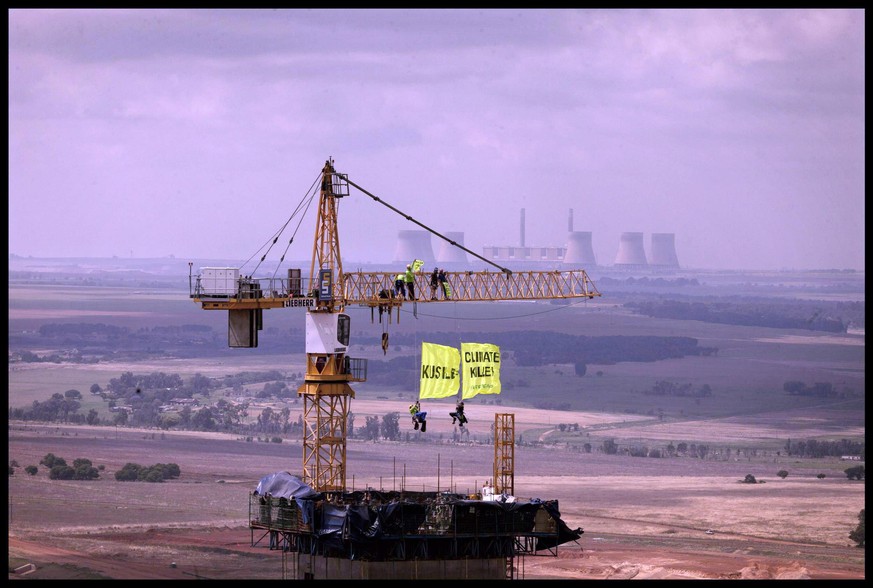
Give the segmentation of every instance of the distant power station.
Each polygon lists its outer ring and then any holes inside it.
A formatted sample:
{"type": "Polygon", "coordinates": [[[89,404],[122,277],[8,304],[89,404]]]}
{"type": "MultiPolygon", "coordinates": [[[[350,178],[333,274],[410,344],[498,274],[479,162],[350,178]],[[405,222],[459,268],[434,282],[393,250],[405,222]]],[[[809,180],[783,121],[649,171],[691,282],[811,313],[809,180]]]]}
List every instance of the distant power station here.
{"type": "Polygon", "coordinates": [[[618,251],[613,265],[628,268],[641,268],[646,267],[648,263],[645,252],[642,232],[626,232],[621,234],[618,251]]]}
{"type": "MultiPolygon", "coordinates": [[[[591,231],[575,231],[573,225],[573,209],[569,209],[566,244],[556,246],[527,246],[525,236],[525,209],[520,210],[519,245],[483,246],[483,257],[497,263],[510,262],[526,262],[534,264],[566,265],[591,267],[598,265],[593,246],[593,235],[591,231]]],[[[612,265],[619,269],[679,269],[679,263],[675,243],[675,233],[652,233],[650,237],[650,250],[647,258],[643,232],[625,232],[620,235],[617,254],[612,265]]],[[[392,263],[407,263],[414,259],[422,259],[426,265],[436,264],[465,265],[469,263],[466,253],[443,239],[438,238],[440,243],[438,254],[434,255],[431,232],[421,230],[401,230],[399,234],[392,263]]],[[[448,232],[445,237],[464,247],[464,232],[448,232]]]]}
{"type": "MultiPolygon", "coordinates": [[[[416,258],[424,261],[427,267],[436,264],[467,264],[468,260],[465,251],[442,238],[436,237],[440,244],[437,255],[434,255],[432,240],[432,235],[429,231],[421,230],[401,230],[398,234],[398,238],[393,257],[392,263],[409,263],[416,258]]],[[[463,247],[464,243],[464,232],[447,232],[443,235],[451,241],[463,247]]]]}
{"type": "Polygon", "coordinates": [[[653,233],[651,236],[651,266],[677,268],[679,267],[678,258],[675,247],[675,235],[671,233],[653,233]]]}
{"type": "Polygon", "coordinates": [[[636,269],[648,267],[655,268],[678,268],[679,264],[675,246],[675,235],[671,233],[652,233],[651,238],[650,259],[647,258],[644,246],[643,232],[625,232],[620,236],[619,249],[614,262],[614,266],[629,269],[636,269]]]}
{"type": "Polygon", "coordinates": [[[427,264],[433,264],[436,258],[433,252],[431,240],[431,233],[424,230],[401,230],[398,234],[398,239],[392,262],[397,263],[409,263],[415,259],[421,259],[427,264]]]}
{"type": "Polygon", "coordinates": [[[564,258],[564,263],[577,265],[596,266],[596,258],[593,249],[592,232],[571,231],[568,236],[568,240],[567,249],[564,258]]]}
{"type": "MultiPolygon", "coordinates": [[[[452,245],[449,241],[439,239],[441,244],[436,261],[440,264],[451,264],[455,263],[464,264],[468,264],[468,259],[466,253],[461,249],[452,245]]],[[[464,246],[464,232],[446,232],[444,235],[445,237],[461,246],[464,246]]]]}

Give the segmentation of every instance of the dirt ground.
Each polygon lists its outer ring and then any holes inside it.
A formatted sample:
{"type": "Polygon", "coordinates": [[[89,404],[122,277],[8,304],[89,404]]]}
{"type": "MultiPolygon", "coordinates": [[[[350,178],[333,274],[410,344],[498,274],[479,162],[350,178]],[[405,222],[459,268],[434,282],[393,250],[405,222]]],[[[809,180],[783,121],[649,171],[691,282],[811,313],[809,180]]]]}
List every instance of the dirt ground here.
{"type": "MultiPolygon", "coordinates": [[[[220,434],[166,433],[148,430],[42,426],[9,423],[9,458],[20,465],[9,479],[9,579],[279,579],[293,576],[294,555],[268,549],[268,543],[248,528],[248,496],[262,476],[281,470],[300,472],[302,451],[299,442],[276,443],[252,442],[220,434]],[[25,473],[23,467],[38,463],[49,452],[70,462],[81,457],[105,467],[98,481],[50,481],[43,466],[35,477],[25,473]],[[183,473],[179,479],[160,484],[116,482],[113,473],[129,462],[142,464],[177,463],[183,473]]],[[[562,519],[571,527],[585,529],[579,542],[560,545],[555,554],[515,558],[517,579],[865,579],[865,554],[848,539],[865,501],[864,483],[845,478],[846,462],[707,461],[696,459],[655,459],[573,453],[556,447],[517,447],[516,452],[515,496],[559,500],[562,519]],[[751,485],[739,483],[748,472],[764,483],[751,485]],[[774,474],[783,467],[792,473],[783,480],[774,474]]],[[[350,440],[347,455],[349,487],[422,490],[446,488],[467,493],[490,477],[494,447],[446,441],[442,443],[375,443],[350,440]]],[[[519,412],[517,427],[547,417],[542,411],[519,412]]],[[[710,435],[729,434],[739,423],[708,423],[710,435]]]]}

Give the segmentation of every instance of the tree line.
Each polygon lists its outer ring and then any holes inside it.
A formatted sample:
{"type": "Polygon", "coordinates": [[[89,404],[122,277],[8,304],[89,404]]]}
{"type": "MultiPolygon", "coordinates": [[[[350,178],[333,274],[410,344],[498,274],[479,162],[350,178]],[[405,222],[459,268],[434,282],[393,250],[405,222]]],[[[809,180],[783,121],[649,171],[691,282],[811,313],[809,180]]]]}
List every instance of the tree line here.
{"type": "Polygon", "coordinates": [[[784,301],[750,298],[739,301],[733,300],[727,301],[693,302],[677,300],[651,300],[626,302],[624,306],[639,314],[652,317],[685,320],[694,320],[722,324],[808,330],[837,333],[846,333],[850,325],[864,326],[865,311],[863,302],[833,302],[800,300],[784,301]]]}

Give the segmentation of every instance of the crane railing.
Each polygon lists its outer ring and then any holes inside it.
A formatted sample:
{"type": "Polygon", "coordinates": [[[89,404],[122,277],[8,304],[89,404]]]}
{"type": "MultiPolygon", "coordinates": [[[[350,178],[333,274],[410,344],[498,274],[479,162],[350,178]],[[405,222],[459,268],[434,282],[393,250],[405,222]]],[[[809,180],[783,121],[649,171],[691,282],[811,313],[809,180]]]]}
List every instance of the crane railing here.
{"type": "MultiPolygon", "coordinates": [[[[430,273],[414,273],[415,301],[428,303],[441,302],[476,301],[531,300],[591,298],[602,296],[584,270],[548,271],[515,271],[510,273],[486,271],[445,272],[451,293],[447,298],[441,286],[437,288],[434,300],[430,284],[430,273]]],[[[310,280],[303,278],[290,289],[287,280],[274,278],[266,279],[245,278],[231,291],[219,295],[203,293],[198,276],[190,296],[205,309],[221,310],[294,307],[311,308],[315,306],[316,292],[309,291],[310,280]]],[[[343,274],[340,295],[342,304],[353,305],[396,307],[412,300],[395,295],[394,280],[397,274],[388,272],[349,272],[343,274]]]]}
{"type": "MultiPolygon", "coordinates": [[[[446,272],[451,294],[447,299],[439,286],[434,301],[430,284],[430,273],[418,273],[414,275],[415,299],[420,302],[527,300],[593,298],[601,295],[584,270],[549,271],[520,271],[509,274],[502,272],[480,271],[446,272]]],[[[348,272],[343,274],[341,291],[345,304],[358,304],[370,306],[386,305],[385,292],[392,302],[396,304],[397,299],[393,297],[396,273],[376,272],[348,272]]]]}

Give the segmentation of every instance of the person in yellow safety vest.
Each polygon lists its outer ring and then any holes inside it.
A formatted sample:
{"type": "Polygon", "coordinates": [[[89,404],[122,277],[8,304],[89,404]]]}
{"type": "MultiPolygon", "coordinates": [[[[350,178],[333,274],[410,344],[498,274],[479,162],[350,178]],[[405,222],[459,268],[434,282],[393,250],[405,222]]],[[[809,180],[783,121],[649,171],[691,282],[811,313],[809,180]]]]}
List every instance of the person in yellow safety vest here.
{"type": "Polygon", "coordinates": [[[405,273],[398,273],[395,279],[394,286],[394,292],[396,297],[404,298],[406,293],[405,286],[405,273]]]}
{"type": "Polygon", "coordinates": [[[447,279],[446,273],[444,268],[441,268],[438,273],[438,281],[442,287],[443,295],[445,299],[451,299],[451,287],[447,279]]]}
{"type": "Polygon", "coordinates": [[[409,406],[409,411],[411,415],[414,426],[414,430],[418,430],[420,424],[422,433],[426,432],[426,412],[422,412],[420,408],[420,402],[417,401],[409,406]]]}
{"type": "Polygon", "coordinates": [[[411,264],[406,265],[406,271],[404,275],[406,286],[407,294],[409,300],[415,300],[415,288],[414,275],[411,264]]]}

